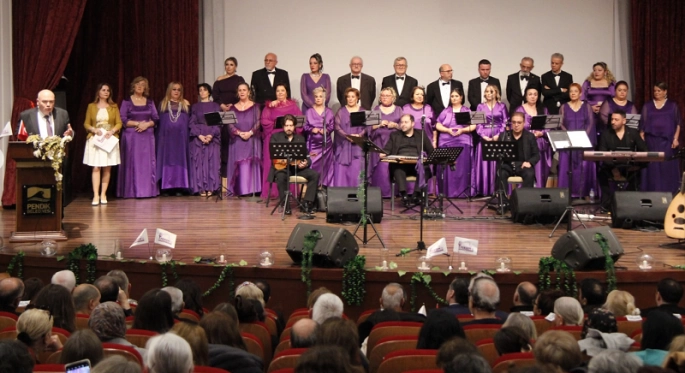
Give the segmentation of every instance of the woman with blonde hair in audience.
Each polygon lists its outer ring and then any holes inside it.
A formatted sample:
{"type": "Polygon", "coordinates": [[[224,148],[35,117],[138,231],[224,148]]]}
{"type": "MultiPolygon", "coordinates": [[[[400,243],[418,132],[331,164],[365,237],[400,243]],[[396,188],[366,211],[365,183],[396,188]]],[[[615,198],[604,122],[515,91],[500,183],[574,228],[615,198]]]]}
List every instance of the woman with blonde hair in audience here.
{"type": "MultiPolygon", "coordinates": [[[[28,347],[35,360],[36,354],[47,351],[57,351],[63,347],[61,342],[57,335],[52,335],[53,319],[49,311],[40,309],[31,309],[23,312],[16,323],[17,339],[28,347]]],[[[40,363],[37,359],[35,363],[40,363]]]]}
{"type": "Polygon", "coordinates": [[[235,292],[235,296],[240,296],[244,299],[251,299],[259,301],[264,307],[265,303],[263,296],[263,292],[258,286],[251,282],[245,281],[237,287],[235,292]]]}
{"type": "Polygon", "coordinates": [[[631,294],[625,291],[617,290],[612,290],[607,296],[607,298],[603,308],[613,313],[615,317],[624,317],[628,315],[640,315],[640,310],[635,305],[635,299],[631,294]]]}
{"type": "Polygon", "coordinates": [[[208,340],[204,329],[198,324],[191,321],[183,320],[175,324],[171,331],[186,340],[191,348],[193,356],[193,364],[201,366],[205,366],[209,365],[208,340]]]}
{"type": "Polygon", "coordinates": [[[181,337],[173,333],[166,333],[151,338],[147,343],[147,354],[144,363],[145,368],[148,373],[190,373],[194,370],[193,355],[190,345],[181,337]]]}
{"type": "Polygon", "coordinates": [[[502,326],[502,328],[515,326],[521,328],[527,335],[529,340],[536,340],[538,337],[536,328],[534,323],[530,317],[520,313],[516,312],[510,313],[505,322],[502,326]]]}
{"type": "Polygon", "coordinates": [[[582,307],[577,299],[570,297],[559,297],[554,303],[555,324],[558,326],[564,325],[571,326],[580,326],[583,322],[584,315],[582,307]]]}

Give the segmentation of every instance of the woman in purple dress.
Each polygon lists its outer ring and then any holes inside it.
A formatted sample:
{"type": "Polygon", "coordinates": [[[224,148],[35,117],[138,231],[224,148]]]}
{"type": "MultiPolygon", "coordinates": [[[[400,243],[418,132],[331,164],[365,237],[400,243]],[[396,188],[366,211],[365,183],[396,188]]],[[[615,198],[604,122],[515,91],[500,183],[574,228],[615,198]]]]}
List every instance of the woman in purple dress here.
{"type": "Polygon", "coordinates": [[[208,126],[203,114],[220,111],[220,105],[210,100],[212,90],[208,83],[203,83],[198,86],[200,101],[191,107],[190,125],[189,164],[189,174],[190,188],[193,194],[199,193],[203,196],[212,195],[213,191],[218,190],[221,184],[220,175],[220,169],[221,163],[220,158],[221,136],[220,126],[208,126]]]}
{"type": "Polygon", "coordinates": [[[641,190],[648,191],[658,191],[675,193],[678,189],[680,184],[679,159],[674,157],[679,149],[680,131],[682,122],[682,118],[676,102],[667,98],[668,85],[664,82],[660,82],[653,87],[653,100],[645,103],[642,110],[641,121],[639,128],[641,134],[647,145],[648,151],[665,152],[665,162],[649,162],[642,175],[641,182],[641,190]]]}
{"type": "MultiPolygon", "coordinates": [[[[589,195],[590,190],[599,191],[597,180],[596,166],[595,162],[583,160],[583,150],[576,150],[572,151],[559,151],[559,163],[558,184],[559,188],[569,188],[569,157],[571,162],[570,166],[573,173],[573,184],[569,189],[573,198],[583,198],[589,195]]],[[[582,87],[577,83],[572,83],[569,88],[569,93],[570,101],[564,104],[560,109],[560,114],[562,117],[562,130],[567,131],[573,131],[584,130],[590,139],[593,146],[597,146],[597,140],[594,120],[595,116],[590,105],[580,100],[582,87]]]]}
{"type": "Polygon", "coordinates": [[[478,104],[477,111],[485,113],[486,124],[478,125],[476,131],[480,138],[481,142],[477,147],[474,159],[474,170],[476,191],[475,195],[493,195],[495,188],[495,182],[497,166],[495,161],[487,161],[483,160],[483,142],[497,141],[499,134],[505,131],[508,120],[508,113],[506,105],[501,102],[501,97],[499,89],[496,85],[490,84],[485,88],[484,94],[485,102],[478,104]]]}
{"type": "Polygon", "coordinates": [[[147,98],[149,94],[149,86],[147,78],[138,76],[131,82],[131,96],[123,101],[120,110],[120,116],[125,127],[122,133],[120,146],[121,164],[118,177],[117,196],[124,198],[139,198],[154,197],[159,194],[156,173],[155,139],[154,132],[155,121],[159,120],[158,113],[153,101],[147,98]]]}
{"type": "MultiPolygon", "coordinates": [[[[296,116],[303,116],[296,101],[288,98],[287,87],[283,84],[279,84],[275,86],[276,100],[266,102],[261,116],[262,142],[263,146],[262,161],[262,180],[261,197],[265,200],[270,192],[271,198],[278,198],[278,190],[274,187],[269,193],[269,187],[272,180],[268,180],[269,171],[271,168],[271,160],[269,147],[270,139],[273,133],[282,132],[284,129],[275,129],[275,123],[277,118],[290,114],[296,116]]],[[[296,128],[296,133],[301,134],[303,128],[296,128]]]]}
{"type": "Polygon", "coordinates": [[[429,105],[425,104],[425,89],[420,86],[412,88],[412,93],[410,103],[406,104],[402,109],[403,113],[412,115],[414,118],[414,128],[423,130],[422,125],[422,118],[425,118],[425,124],[427,131],[426,133],[433,143],[433,146],[436,147],[436,131],[432,124],[433,112],[432,108],[429,105]]]}
{"type": "Polygon", "coordinates": [[[189,118],[190,104],[183,96],[183,88],[180,82],[172,82],[168,85],[165,97],[160,104],[159,114],[160,118],[156,133],[157,152],[156,177],[164,196],[173,193],[179,196],[190,188],[188,171],[189,118]]]}
{"type": "Polygon", "coordinates": [[[323,87],[326,93],[325,106],[327,107],[330,100],[331,84],[331,80],[329,75],[322,72],[323,70],[323,62],[320,53],[316,53],[311,56],[309,61],[310,73],[306,73],[302,75],[300,85],[302,101],[302,112],[306,113],[308,109],[314,106],[314,90],[319,87],[323,87]]]}
{"type": "Polygon", "coordinates": [[[341,107],[338,111],[335,117],[335,134],[333,168],[333,178],[331,186],[338,187],[357,187],[359,184],[359,177],[364,165],[364,156],[361,147],[351,143],[353,142],[345,137],[348,135],[358,137],[364,136],[366,131],[366,127],[352,127],[350,119],[351,113],[365,110],[359,106],[360,93],[357,89],[350,87],[345,90],[346,105],[341,107]]]}
{"type": "Polygon", "coordinates": [[[595,121],[597,129],[597,133],[600,134],[607,128],[603,125],[599,114],[601,106],[604,102],[609,100],[614,96],[615,90],[615,78],[604,62],[598,62],[593,65],[593,71],[584,82],[582,86],[581,99],[591,105],[593,112],[596,116],[595,121]]]}
{"type": "MultiPolygon", "coordinates": [[[[234,57],[229,57],[224,61],[225,70],[225,74],[218,77],[214,83],[212,91],[213,101],[219,104],[221,111],[227,111],[238,101],[237,92],[238,85],[245,82],[243,78],[237,74],[238,60],[234,57]]],[[[228,146],[230,137],[227,126],[221,126],[221,173],[222,177],[226,177],[226,167],[228,159],[228,146]]]]}
{"type": "Polygon", "coordinates": [[[452,147],[463,147],[462,151],[456,162],[453,171],[451,167],[439,166],[437,168],[438,188],[442,194],[449,198],[457,198],[462,191],[468,196],[472,196],[475,191],[469,189],[472,184],[471,179],[472,174],[471,169],[472,166],[471,157],[473,146],[471,132],[475,130],[476,125],[462,125],[457,123],[455,119],[455,113],[462,112],[470,112],[469,108],[463,105],[464,96],[462,88],[456,88],[451,91],[450,98],[451,106],[446,108],[437,118],[435,128],[439,134],[437,142],[437,146],[441,148],[452,147]]]}
{"type": "Polygon", "coordinates": [[[252,100],[248,83],[240,83],[238,87],[238,95],[239,101],[232,106],[230,110],[236,114],[237,123],[229,125],[230,143],[228,150],[229,154],[227,170],[227,186],[229,195],[237,196],[260,193],[262,176],[262,141],[259,134],[260,126],[260,109],[252,100]]]}
{"type": "Polygon", "coordinates": [[[611,114],[617,110],[620,109],[624,111],[628,114],[638,114],[637,109],[633,103],[627,99],[629,88],[627,82],[623,81],[620,81],[615,84],[615,93],[614,97],[603,102],[600,108],[599,114],[603,125],[606,129],[610,124],[611,114]]]}
{"type": "Polygon", "coordinates": [[[547,108],[542,103],[538,101],[539,93],[538,88],[528,86],[524,92],[525,100],[524,104],[514,111],[524,113],[525,119],[524,129],[530,131],[535,135],[540,154],[540,160],[535,164],[536,182],[536,187],[541,188],[545,188],[547,184],[547,180],[551,169],[552,159],[552,149],[546,135],[547,130],[531,130],[532,118],[535,116],[548,114],[547,108]]]}
{"type": "Polygon", "coordinates": [[[331,138],[334,128],[334,116],[332,111],[325,106],[326,92],[323,87],[314,88],[314,103],[312,107],[306,111],[305,115],[304,132],[307,139],[307,146],[311,161],[311,168],[318,172],[320,176],[320,185],[327,186],[331,185],[334,176],[332,170],[333,151],[332,146],[333,142],[331,138]]]}
{"type": "MultiPolygon", "coordinates": [[[[396,97],[396,93],[394,89],[390,87],[381,89],[379,101],[381,103],[374,108],[374,111],[380,111],[381,115],[381,124],[372,126],[372,131],[369,138],[379,147],[383,148],[390,138],[390,134],[399,128],[399,120],[403,113],[401,108],[394,105],[396,97]]],[[[391,180],[389,172],[389,163],[380,161],[379,153],[371,153],[369,161],[369,175],[370,185],[381,188],[381,194],[383,198],[389,198],[394,191],[391,192],[391,180]]]]}

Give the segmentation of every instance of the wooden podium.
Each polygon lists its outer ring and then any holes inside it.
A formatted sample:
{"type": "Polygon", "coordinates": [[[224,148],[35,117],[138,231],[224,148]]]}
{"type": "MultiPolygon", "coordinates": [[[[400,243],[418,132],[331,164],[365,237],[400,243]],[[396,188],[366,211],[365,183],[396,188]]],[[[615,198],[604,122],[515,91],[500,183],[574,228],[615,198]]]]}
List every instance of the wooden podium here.
{"type": "Polygon", "coordinates": [[[22,141],[13,141],[9,143],[8,156],[16,162],[16,227],[10,237],[10,242],[33,242],[45,240],[63,241],[68,239],[62,227],[62,191],[57,191],[54,172],[49,161],[40,160],[33,155],[34,150],[32,144],[28,144],[22,141]]]}

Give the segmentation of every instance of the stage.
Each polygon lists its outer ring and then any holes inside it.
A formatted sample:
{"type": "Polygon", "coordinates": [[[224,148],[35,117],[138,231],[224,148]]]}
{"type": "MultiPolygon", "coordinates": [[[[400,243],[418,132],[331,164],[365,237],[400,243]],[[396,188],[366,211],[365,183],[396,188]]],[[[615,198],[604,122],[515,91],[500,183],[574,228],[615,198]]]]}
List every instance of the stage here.
{"type": "MultiPolygon", "coordinates": [[[[98,276],[114,268],[123,268],[131,277],[133,297],[140,297],[144,290],[161,285],[160,266],[149,260],[150,253],[147,245],[129,248],[140,232],[147,227],[152,241],[155,228],[162,228],[178,235],[172,258],[187,264],[176,268],[180,276],[193,278],[205,289],[213,285],[222,269],[209,265],[197,265],[192,262],[194,257],[213,258],[223,255],[229,263],[248,262],[234,271],[235,281],[263,278],[272,283],[275,307],[288,311],[303,306],[306,297],[304,284],[299,281],[300,268],[293,265],[284,249],[291,232],[297,223],[341,227],[353,231],[357,223],[326,224],[326,214],[320,211],[313,220],[298,220],[296,210],[283,221],[263,204],[233,197],[217,201],[196,196],[162,197],[147,199],[110,199],[108,205],[92,206],[90,197],[83,196],[76,199],[65,208],[64,226],[69,240],[59,243],[57,256],[66,254],[81,244],[93,243],[98,249],[100,259],[97,264],[98,276]],[[275,264],[269,268],[257,267],[257,256],[265,249],[275,253],[275,264]],[[119,240],[125,262],[121,263],[108,258],[114,251],[115,240],[119,240]],[[229,248],[223,253],[220,248],[223,242],[229,248]]],[[[549,256],[552,246],[567,229],[563,223],[553,237],[549,238],[553,225],[521,225],[496,215],[493,210],[485,209],[480,216],[476,213],[485,201],[454,201],[463,211],[463,215],[450,206],[444,219],[424,219],[423,240],[428,246],[444,236],[451,252],[455,236],[478,240],[478,256],[452,257],[455,268],[464,260],[469,272],[461,272],[464,277],[471,272],[495,269],[497,257],[510,257],[513,273],[494,275],[502,289],[502,307],[507,310],[511,302],[511,295],[517,283],[526,280],[537,283],[538,258],[549,256]]],[[[660,248],[658,244],[674,242],[662,231],[614,230],[626,254],[617,262],[619,288],[633,292],[640,307],[652,306],[656,282],[667,275],[685,281],[685,272],[667,266],[683,264],[683,250],[660,248]],[[649,272],[639,271],[635,260],[645,252],[656,258],[655,269],[649,272]]],[[[363,309],[376,306],[383,284],[396,280],[408,286],[412,272],[417,272],[418,252],[404,257],[394,257],[402,248],[414,248],[420,236],[418,213],[401,214],[400,200],[396,199],[395,212],[391,215],[390,200],[384,200],[384,218],[376,227],[398,269],[381,273],[373,267],[380,265],[380,241],[374,237],[365,247],[360,243],[360,255],[366,256],[367,295],[363,306],[350,309],[351,316],[363,309]],[[407,271],[406,275],[399,277],[396,270],[407,271]]],[[[66,267],[66,262],[40,256],[37,243],[9,243],[8,238],[15,225],[15,210],[2,210],[1,215],[5,248],[0,256],[0,269],[5,270],[8,262],[19,250],[25,253],[24,278],[36,276],[48,282],[52,273],[66,267]]],[[[445,256],[433,259],[430,267],[440,267],[432,272],[431,286],[442,297],[454,275],[445,276],[450,260],[445,256]]],[[[342,271],[338,269],[313,269],[312,274],[312,287],[325,286],[335,291],[340,292],[342,271]]],[[[228,291],[226,281],[219,290],[205,299],[209,306],[227,299],[228,291]]],[[[417,287],[420,301],[432,306],[436,305],[423,287],[417,287]]],[[[578,272],[577,278],[594,277],[604,280],[604,272],[578,272]]],[[[611,224],[605,215],[587,223],[588,227],[611,224]]],[[[579,213],[592,213],[596,207],[589,205],[579,205],[579,213]]],[[[81,273],[85,279],[85,261],[81,262],[81,273]]],[[[169,270],[169,283],[173,285],[174,280],[169,270]]],[[[369,238],[374,230],[368,225],[369,238]]]]}

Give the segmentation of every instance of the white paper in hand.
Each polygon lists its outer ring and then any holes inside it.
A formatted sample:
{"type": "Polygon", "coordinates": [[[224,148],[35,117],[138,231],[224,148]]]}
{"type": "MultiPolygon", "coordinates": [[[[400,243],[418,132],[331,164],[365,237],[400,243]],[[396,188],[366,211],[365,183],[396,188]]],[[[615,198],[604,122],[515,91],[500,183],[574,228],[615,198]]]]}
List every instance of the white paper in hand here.
{"type": "Polygon", "coordinates": [[[430,246],[429,246],[427,250],[426,259],[429,259],[436,256],[440,255],[444,255],[448,254],[446,244],[446,239],[443,237],[430,246]]]}
{"type": "Polygon", "coordinates": [[[147,229],[144,229],[130,246],[130,248],[132,247],[141,245],[146,244],[149,242],[148,236],[147,229]]]}
{"type": "Polygon", "coordinates": [[[115,136],[111,136],[107,139],[104,134],[99,136],[97,135],[95,136],[94,137],[94,145],[99,148],[107,152],[108,153],[110,153],[118,143],[119,141],[115,136]]]}
{"type": "Polygon", "coordinates": [[[478,249],[478,240],[475,240],[458,237],[455,237],[454,246],[453,252],[458,254],[477,255],[478,249]]]}
{"type": "Polygon", "coordinates": [[[177,235],[163,229],[157,228],[155,235],[154,243],[157,244],[172,248],[175,248],[175,244],[177,235]]]}
{"type": "Polygon", "coordinates": [[[10,122],[8,121],[1,132],[0,133],[0,138],[5,137],[12,136],[13,133],[12,130],[10,122]]]}

